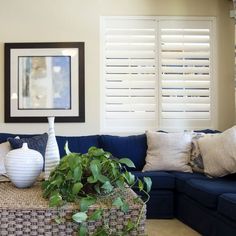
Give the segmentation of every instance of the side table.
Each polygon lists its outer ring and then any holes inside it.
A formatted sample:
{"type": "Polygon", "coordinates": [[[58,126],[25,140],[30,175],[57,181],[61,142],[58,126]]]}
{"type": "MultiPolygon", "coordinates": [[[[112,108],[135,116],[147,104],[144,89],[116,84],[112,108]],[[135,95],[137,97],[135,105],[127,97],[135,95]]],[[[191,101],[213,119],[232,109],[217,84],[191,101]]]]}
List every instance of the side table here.
{"type": "MultiPolygon", "coordinates": [[[[76,210],[77,206],[74,204],[68,204],[60,208],[48,208],[48,201],[42,197],[41,183],[38,182],[30,188],[26,189],[19,189],[15,187],[9,182],[2,182],[0,185],[0,235],[3,236],[27,235],[34,236],[65,236],[76,235],[78,225],[71,220],[71,216],[76,210]],[[58,224],[54,220],[59,217],[60,217],[66,220],[62,223],[58,224]]],[[[104,208],[103,216],[109,224],[109,228],[114,231],[117,232],[121,231],[130,218],[135,223],[144,204],[133,200],[136,196],[134,192],[130,189],[127,189],[126,200],[129,199],[129,210],[126,214],[116,207],[112,206],[109,208],[104,208]]],[[[139,225],[136,230],[131,231],[129,235],[145,235],[146,206],[144,206],[144,210],[142,212],[139,225]]],[[[88,232],[90,236],[95,232],[97,227],[101,226],[102,222],[98,220],[99,221],[88,221],[88,232]]],[[[92,205],[89,210],[94,211],[96,210],[96,205],[92,205]]]]}

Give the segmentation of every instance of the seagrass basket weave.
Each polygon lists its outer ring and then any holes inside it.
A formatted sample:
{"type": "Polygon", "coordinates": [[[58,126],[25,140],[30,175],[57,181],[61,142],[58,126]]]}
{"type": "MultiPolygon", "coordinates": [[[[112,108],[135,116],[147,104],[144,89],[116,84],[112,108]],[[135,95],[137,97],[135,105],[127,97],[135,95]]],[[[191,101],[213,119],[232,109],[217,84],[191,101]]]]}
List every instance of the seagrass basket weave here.
{"type": "MultiPolygon", "coordinates": [[[[33,236],[35,235],[40,236],[44,235],[51,236],[65,236],[76,235],[78,225],[72,222],[71,216],[79,208],[74,204],[68,204],[60,208],[48,208],[48,201],[42,197],[42,192],[40,183],[36,183],[33,187],[26,189],[17,189],[9,182],[0,183],[0,236],[27,235],[33,236]],[[54,221],[59,217],[63,220],[63,221],[59,224],[54,221]]],[[[104,205],[103,220],[93,221],[87,221],[88,234],[92,235],[96,230],[105,221],[111,231],[111,232],[119,234],[130,219],[135,223],[140,215],[140,222],[137,228],[129,233],[132,235],[138,235],[140,236],[145,235],[146,206],[140,201],[133,201],[136,197],[135,193],[128,188],[127,191],[122,193],[118,191],[116,194],[121,194],[129,204],[129,210],[126,214],[116,207],[112,206],[108,207],[104,205]],[[141,208],[142,209],[141,216],[140,214],[141,208]]],[[[88,210],[92,212],[96,210],[99,206],[93,205],[88,210]]]]}

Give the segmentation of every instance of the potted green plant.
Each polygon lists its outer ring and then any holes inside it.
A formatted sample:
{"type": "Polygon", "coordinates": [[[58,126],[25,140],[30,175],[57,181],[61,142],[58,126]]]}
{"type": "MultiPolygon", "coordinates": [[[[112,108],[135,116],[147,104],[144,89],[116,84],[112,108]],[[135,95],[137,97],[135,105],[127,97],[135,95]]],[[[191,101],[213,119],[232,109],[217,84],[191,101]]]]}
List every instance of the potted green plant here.
{"type": "MultiPolygon", "coordinates": [[[[86,154],[73,153],[69,151],[67,143],[65,149],[67,155],[62,158],[59,164],[51,173],[48,180],[43,183],[43,193],[44,197],[49,199],[49,205],[52,207],[59,207],[68,202],[78,203],[79,211],[72,215],[72,219],[78,223],[78,235],[83,236],[88,234],[86,221],[91,220],[95,220],[102,219],[103,210],[102,206],[89,215],[88,210],[91,205],[100,202],[120,208],[123,212],[127,212],[129,209],[129,205],[125,198],[122,194],[116,194],[118,189],[120,193],[125,191],[125,189],[136,186],[139,190],[144,192],[147,196],[147,200],[143,204],[143,208],[140,213],[141,214],[145,204],[149,199],[149,193],[152,183],[150,178],[145,177],[143,182],[139,179],[135,179],[135,176],[126,169],[126,166],[131,167],[135,167],[132,161],[127,158],[117,159],[112,157],[110,153],[95,147],[91,147],[86,154]]],[[[135,223],[131,221],[128,222],[121,235],[125,235],[139,225],[140,216],[135,223]]],[[[93,235],[115,235],[110,233],[109,226],[105,223],[93,235]]],[[[134,201],[141,200],[138,198],[134,198],[134,201]]],[[[57,222],[61,222],[59,218],[57,222]]]]}

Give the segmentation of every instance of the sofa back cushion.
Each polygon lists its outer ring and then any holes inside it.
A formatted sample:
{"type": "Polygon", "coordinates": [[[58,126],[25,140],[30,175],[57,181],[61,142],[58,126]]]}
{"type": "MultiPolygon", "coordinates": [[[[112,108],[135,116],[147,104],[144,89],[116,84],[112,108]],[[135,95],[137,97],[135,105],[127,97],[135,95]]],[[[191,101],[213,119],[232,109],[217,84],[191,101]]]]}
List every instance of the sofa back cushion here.
{"type": "Polygon", "coordinates": [[[0,144],[6,142],[7,142],[8,137],[15,137],[11,134],[7,133],[0,133],[0,144]]]}
{"type": "Polygon", "coordinates": [[[64,148],[65,145],[68,140],[68,145],[69,149],[71,152],[82,153],[82,154],[87,153],[88,149],[92,146],[99,147],[99,140],[98,135],[92,135],[88,136],[56,136],[57,141],[61,158],[66,155],[64,148]]]}
{"type": "Polygon", "coordinates": [[[204,165],[204,169],[205,173],[213,177],[221,177],[230,174],[236,173],[236,126],[235,126],[219,134],[214,134],[205,136],[197,141],[198,142],[202,156],[204,165]]]}
{"type": "Polygon", "coordinates": [[[148,131],[146,132],[147,140],[147,144],[148,146],[146,158],[146,163],[142,171],[175,171],[192,172],[191,168],[188,164],[190,159],[191,143],[191,134],[187,132],[177,133],[168,133],[148,131]]]}
{"type": "MultiPolygon", "coordinates": [[[[145,159],[147,147],[146,137],[145,133],[140,135],[136,135],[121,137],[123,136],[102,135],[100,137],[100,147],[109,152],[115,157],[120,158],[128,158],[132,160],[136,167],[136,170],[142,170],[143,167],[145,163],[145,159]]],[[[132,170],[132,168],[128,168],[128,170],[132,170]]]]}
{"type": "Polygon", "coordinates": [[[10,144],[12,149],[22,148],[23,143],[27,143],[29,148],[37,151],[41,153],[42,156],[45,157],[46,145],[47,145],[48,135],[49,134],[45,133],[41,135],[31,136],[33,137],[27,137],[15,138],[9,137],[8,140],[10,144]]]}

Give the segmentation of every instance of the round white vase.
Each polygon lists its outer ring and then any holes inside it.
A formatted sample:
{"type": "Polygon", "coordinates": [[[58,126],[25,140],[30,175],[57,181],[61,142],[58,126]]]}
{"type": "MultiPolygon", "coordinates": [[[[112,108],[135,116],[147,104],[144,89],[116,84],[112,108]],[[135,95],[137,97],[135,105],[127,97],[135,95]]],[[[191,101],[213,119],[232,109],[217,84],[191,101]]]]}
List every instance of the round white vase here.
{"type": "Polygon", "coordinates": [[[43,168],[43,158],[41,154],[39,152],[32,149],[29,149],[27,143],[23,143],[23,144],[22,148],[12,150],[6,155],[5,162],[6,173],[15,186],[19,188],[25,188],[29,187],[35,182],[37,178],[40,174],[43,168]]]}
{"type": "Polygon", "coordinates": [[[55,117],[48,117],[49,129],[48,133],[48,137],[45,154],[45,174],[44,176],[46,180],[48,179],[52,170],[58,165],[60,161],[60,157],[59,150],[55,135],[54,125],[54,121],[55,117]]]}

